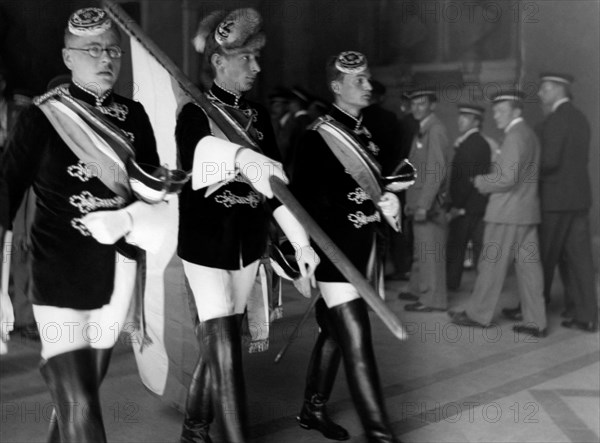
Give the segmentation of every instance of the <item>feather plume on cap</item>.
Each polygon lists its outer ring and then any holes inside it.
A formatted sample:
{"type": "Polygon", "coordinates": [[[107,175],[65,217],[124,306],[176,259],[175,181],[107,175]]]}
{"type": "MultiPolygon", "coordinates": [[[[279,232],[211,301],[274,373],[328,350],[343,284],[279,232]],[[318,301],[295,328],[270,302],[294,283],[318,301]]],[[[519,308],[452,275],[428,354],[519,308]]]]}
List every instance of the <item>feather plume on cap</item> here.
{"type": "Polygon", "coordinates": [[[220,11],[216,11],[210,14],[200,22],[196,35],[192,42],[197,52],[203,53],[206,49],[206,44],[209,39],[226,51],[230,51],[249,46],[254,46],[260,49],[265,44],[266,38],[262,30],[262,18],[256,10],[251,8],[242,8],[230,12],[220,11]]]}
{"type": "Polygon", "coordinates": [[[211,13],[200,21],[196,34],[192,40],[192,44],[198,53],[203,53],[205,49],[207,39],[211,33],[213,33],[219,24],[227,15],[227,11],[223,10],[218,10],[211,13]]]}

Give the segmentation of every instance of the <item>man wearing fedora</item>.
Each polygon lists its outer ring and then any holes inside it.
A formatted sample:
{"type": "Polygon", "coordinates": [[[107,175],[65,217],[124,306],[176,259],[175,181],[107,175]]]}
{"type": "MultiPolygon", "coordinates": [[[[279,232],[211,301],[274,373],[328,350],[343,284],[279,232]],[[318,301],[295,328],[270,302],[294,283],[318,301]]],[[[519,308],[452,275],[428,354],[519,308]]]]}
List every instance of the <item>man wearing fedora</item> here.
{"type": "Polygon", "coordinates": [[[519,294],[523,308],[523,323],[515,325],[512,329],[518,334],[522,333],[544,338],[547,334],[545,308],[543,297],[543,279],[537,229],[540,219],[540,207],[538,193],[538,183],[540,148],[537,137],[521,116],[524,94],[516,89],[497,93],[492,99],[494,119],[498,128],[504,131],[505,138],[493,160],[491,171],[487,174],[477,175],[472,182],[479,192],[490,195],[484,218],[485,224],[483,247],[478,264],[478,273],[473,292],[464,311],[451,313],[452,322],[458,325],[484,327],[490,325],[510,265],[514,262],[518,282],[519,294]]]}

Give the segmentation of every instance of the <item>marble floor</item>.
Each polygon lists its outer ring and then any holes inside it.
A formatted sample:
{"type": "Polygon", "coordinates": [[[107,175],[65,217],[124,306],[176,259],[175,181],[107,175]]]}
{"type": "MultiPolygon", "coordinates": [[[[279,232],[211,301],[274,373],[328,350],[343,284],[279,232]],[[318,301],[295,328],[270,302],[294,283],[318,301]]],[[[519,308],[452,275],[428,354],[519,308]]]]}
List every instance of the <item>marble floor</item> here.
{"type": "MultiPolygon", "coordinates": [[[[560,326],[562,305],[559,285],[548,310],[549,336],[541,339],[513,333],[511,322],[496,315],[495,326],[483,330],[452,325],[446,313],[408,313],[402,309],[407,302],[397,300],[397,294],[407,283],[393,280],[386,285],[388,307],[402,319],[410,335],[407,341],[399,342],[371,312],[371,318],[377,358],[387,406],[394,431],[403,442],[598,442],[600,437],[600,343],[598,334],[573,331],[560,326]]],[[[304,373],[317,330],[312,315],[280,363],[274,365],[273,360],[309,303],[287,285],[284,292],[285,317],[273,324],[270,349],[264,353],[248,354],[244,357],[252,442],[278,443],[327,441],[318,432],[302,430],[294,421],[302,400],[304,373]]],[[[116,348],[107,377],[102,387],[103,412],[109,442],[177,442],[183,415],[142,386],[131,349],[121,342],[116,348]]],[[[44,442],[52,404],[38,370],[39,350],[37,343],[15,337],[11,342],[11,352],[0,359],[0,441],[4,443],[44,442]]],[[[349,396],[344,374],[341,369],[329,405],[332,417],[350,431],[352,443],[366,440],[349,396]]],[[[467,299],[473,284],[474,272],[466,272],[462,291],[449,294],[451,307],[458,307],[467,299]]],[[[516,300],[516,282],[510,276],[498,308],[513,306],[516,300]]],[[[212,432],[214,441],[219,441],[220,429],[216,423],[212,432]]]]}

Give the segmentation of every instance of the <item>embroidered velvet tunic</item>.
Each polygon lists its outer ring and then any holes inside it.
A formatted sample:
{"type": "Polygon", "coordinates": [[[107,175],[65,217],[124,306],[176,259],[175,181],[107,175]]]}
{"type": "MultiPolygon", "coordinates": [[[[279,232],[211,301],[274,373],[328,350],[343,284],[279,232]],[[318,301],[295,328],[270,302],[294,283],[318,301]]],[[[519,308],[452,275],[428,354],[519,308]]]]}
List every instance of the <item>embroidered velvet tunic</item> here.
{"type": "MultiPolygon", "coordinates": [[[[32,251],[32,295],[34,304],[84,309],[97,309],[109,301],[113,290],[116,253],[116,245],[104,245],[97,242],[81,223],[81,218],[88,213],[100,210],[116,209],[124,206],[125,201],[106,187],[98,177],[99,174],[115,174],[116,170],[101,170],[94,164],[84,164],[63,141],[39,108],[32,105],[21,114],[0,163],[0,222],[5,229],[10,229],[11,222],[26,190],[32,185],[37,198],[35,218],[31,229],[32,251]]],[[[109,92],[98,98],[72,83],[67,90],[72,96],[95,107],[110,121],[123,130],[134,146],[138,162],[158,165],[159,161],[153,132],[148,118],[141,104],[109,92]]]]}
{"type": "MultiPolygon", "coordinates": [[[[309,129],[303,136],[299,145],[294,177],[291,186],[291,190],[303,206],[332,240],[359,270],[365,275],[376,231],[381,222],[381,217],[369,195],[361,188],[335,156],[320,134],[315,129],[309,129]]],[[[377,159],[380,152],[379,147],[373,143],[371,133],[362,124],[362,119],[357,119],[333,106],[328,115],[344,126],[349,134],[377,159]]],[[[316,271],[316,280],[326,282],[343,282],[347,281],[320,249],[314,245],[322,261],[316,271]]]]}
{"type": "MultiPolygon", "coordinates": [[[[179,207],[180,215],[179,224],[178,255],[183,259],[192,263],[204,266],[230,270],[239,269],[258,259],[265,252],[270,212],[281,204],[275,199],[271,199],[265,206],[262,196],[243,180],[239,172],[232,180],[207,197],[205,188],[193,190],[190,181],[185,185],[180,195],[179,207]]],[[[265,108],[250,102],[213,84],[208,94],[209,99],[216,102],[232,117],[238,121],[267,157],[276,160],[280,159],[269,115],[265,108]]],[[[182,108],[177,121],[176,138],[182,169],[190,171],[192,167],[196,146],[201,139],[212,134],[208,118],[204,111],[192,102],[182,108]]],[[[219,168],[223,165],[213,165],[219,168]]]]}

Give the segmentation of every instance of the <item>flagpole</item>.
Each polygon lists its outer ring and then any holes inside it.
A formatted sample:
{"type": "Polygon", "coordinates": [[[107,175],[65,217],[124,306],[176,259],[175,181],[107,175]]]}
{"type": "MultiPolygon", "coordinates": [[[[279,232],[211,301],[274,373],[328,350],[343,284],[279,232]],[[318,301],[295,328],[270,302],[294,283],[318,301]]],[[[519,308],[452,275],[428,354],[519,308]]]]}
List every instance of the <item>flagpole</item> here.
{"type": "MultiPolygon", "coordinates": [[[[306,228],[311,236],[333,263],[348,280],[352,284],[356,287],[361,296],[396,337],[402,340],[406,338],[406,333],[397,317],[385,304],[370,284],[302,207],[282,181],[272,176],[271,183],[274,194],[306,228]]],[[[199,88],[187,78],[181,70],[144,32],[136,22],[113,0],[102,0],[102,5],[114,21],[132,38],[138,41],[179,84],[183,90],[198,104],[217,125],[231,142],[243,146],[247,146],[247,142],[228,123],[223,116],[208,100],[199,88]]]]}
{"type": "Polygon", "coordinates": [[[245,146],[247,144],[240,135],[230,129],[230,126],[218,110],[213,107],[203,93],[159,47],[149,38],[146,35],[139,25],[113,0],[102,0],[101,2],[104,8],[110,16],[130,38],[137,40],[147,52],[153,56],[156,60],[179,84],[183,91],[189,95],[208,115],[224,133],[228,137],[231,142],[245,146]]]}

